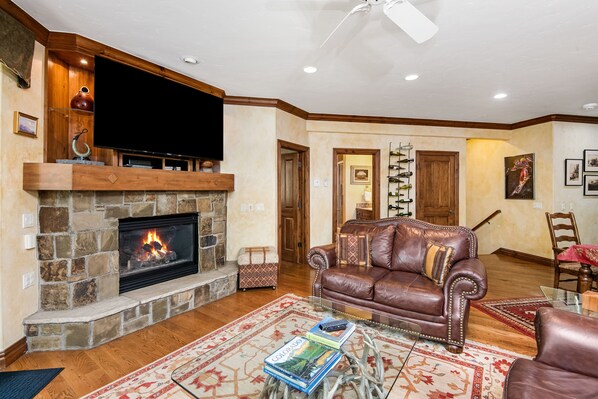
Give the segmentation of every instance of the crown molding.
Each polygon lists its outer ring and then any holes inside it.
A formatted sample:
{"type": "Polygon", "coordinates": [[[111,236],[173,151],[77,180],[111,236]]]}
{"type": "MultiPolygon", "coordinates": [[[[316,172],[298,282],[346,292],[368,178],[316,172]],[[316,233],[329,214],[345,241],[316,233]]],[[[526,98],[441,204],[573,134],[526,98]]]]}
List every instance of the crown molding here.
{"type": "Polygon", "coordinates": [[[459,121],[427,119],[389,117],[367,116],[344,115],[330,114],[311,114],[308,115],[308,120],[343,122],[364,123],[393,124],[398,125],[416,125],[442,127],[465,128],[478,129],[511,130],[511,124],[479,122],[459,121]]]}
{"type": "Polygon", "coordinates": [[[226,104],[235,105],[252,106],[273,107],[307,120],[309,116],[309,113],[284,101],[278,99],[250,97],[234,96],[224,96],[224,103],[226,104]]]}
{"type": "Polygon", "coordinates": [[[550,122],[562,122],[579,123],[594,124],[598,124],[598,117],[582,116],[573,115],[557,114],[552,114],[515,123],[511,124],[511,130],[517,129],[534,125],[550,122]]]}

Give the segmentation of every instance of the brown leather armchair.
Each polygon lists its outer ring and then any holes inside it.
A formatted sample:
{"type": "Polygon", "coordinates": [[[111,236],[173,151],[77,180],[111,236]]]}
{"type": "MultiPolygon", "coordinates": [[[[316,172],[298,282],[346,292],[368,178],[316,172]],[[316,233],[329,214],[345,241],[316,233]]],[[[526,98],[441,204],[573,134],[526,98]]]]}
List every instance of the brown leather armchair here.
{"type": "Polygon", "coordinates": [[[371,267],[352,265],[338,265],[335,243],[311,248],[307,256],[308,264],[317,270],[312,287],[313,295],[349,305],[374,311],[379,314],[412,322],[419,325],[422,330],[421,337],[444,342],[448,350],[455,353],[462,352],[465,341],[470,305],[470,301],[483,298],[487,291],[487,279],[485,267],[477,257],[477,238],[471,229],[459,226],[440,226],[404,217],[394,217],[374,221],[350,220],[342,226],[340,233],[365,234],[374,237],[370,249],[371,267]],[[454,251],[452,263],[443,285],[438,285],[421,272],[426,252],[426,246],[429,241],[452,247],[454,251]]]}
{"type": "Polygon", "coordinates": [[[598,399],[598,369],[596,365],[598,361],[598,319],[550,307],[540,307],[537,312],[535,318],[536,340],[538,348],[537,354],[533,359],[519,358],[513,362],[507,374],[503,395],[503,399],[562,399],[566,398],[585,399],[598,399]]]}

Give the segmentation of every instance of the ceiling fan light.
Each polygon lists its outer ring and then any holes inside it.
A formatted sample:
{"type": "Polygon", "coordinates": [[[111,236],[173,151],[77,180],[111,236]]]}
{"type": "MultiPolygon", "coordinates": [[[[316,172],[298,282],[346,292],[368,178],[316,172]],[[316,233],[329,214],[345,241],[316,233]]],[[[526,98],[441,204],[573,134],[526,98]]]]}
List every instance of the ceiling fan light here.
{"type": "Polygon", "coordinates": [[[387,0],[384,5],[383,9],[385,14],[389,18],[404,31],[414,40],[418,43],[422,43],[433,37],[438,32],[438,27],[415,7],[412,4],[405,0],[387,0]]]}

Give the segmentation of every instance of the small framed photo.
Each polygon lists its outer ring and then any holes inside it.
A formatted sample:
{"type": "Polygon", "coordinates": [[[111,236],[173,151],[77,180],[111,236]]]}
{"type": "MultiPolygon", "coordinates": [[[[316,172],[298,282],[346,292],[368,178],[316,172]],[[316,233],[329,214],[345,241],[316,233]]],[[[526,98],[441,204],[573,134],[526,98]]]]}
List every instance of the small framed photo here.
{"type": "Polygon", "coordinates": [[[582,186],[583,184],[582,177],[581,173],[583,160],[581,159],[565,159],[565,186],[582,186]]]}
{"type": "Polygon", "coordinates": [[[372,170],[371,166],[351,166],[351,171],[350,184],[371,184],[371,178],[372,170]]]}
{"type": "Polygon", "coordinates": [[[18,111],[15,111],[14,116],[14,133],[27,136],[33,138],[37,138],[37,130],[38,118],[28,115],[18,111]]]}
{"type": "Polygon", "coordinates": [[[584,175],[584,196],[598,196],[598,175],[584,175]]]}
{"type": "Polygon", "coordinates": [[[583,166],[584,172],[598,172],[598,150],[596,149],[585,149],[584,152],[583,166]]]}

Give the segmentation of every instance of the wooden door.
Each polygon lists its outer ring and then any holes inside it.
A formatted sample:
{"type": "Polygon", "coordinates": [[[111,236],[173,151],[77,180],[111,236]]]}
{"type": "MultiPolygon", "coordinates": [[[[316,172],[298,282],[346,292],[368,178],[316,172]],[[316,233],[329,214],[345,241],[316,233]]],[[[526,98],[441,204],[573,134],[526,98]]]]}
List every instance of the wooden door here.
{"type": "Polygon", "coordinates": [[[301,231],[300,202],[301,202],[299,185],[300,169],[299,154],[296,152],[281,155],[281,199],[280,203],[281,211],[281,225],[282,229],[281,246],[281,254],[282,260],[295,263],[299,262],[299,244],[300,240],[297,233],[301,231]]]}
{"type": "Polygon", "coordinates": [[[458,180],[459,156],[458,152],[424,151],[416,151],[416,219],[436,224],[456,226],[459,222],[458,217],[458,198],[459,184],[458,180]]]}

